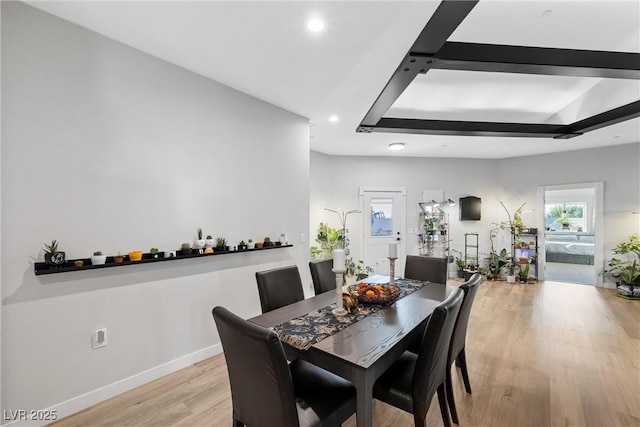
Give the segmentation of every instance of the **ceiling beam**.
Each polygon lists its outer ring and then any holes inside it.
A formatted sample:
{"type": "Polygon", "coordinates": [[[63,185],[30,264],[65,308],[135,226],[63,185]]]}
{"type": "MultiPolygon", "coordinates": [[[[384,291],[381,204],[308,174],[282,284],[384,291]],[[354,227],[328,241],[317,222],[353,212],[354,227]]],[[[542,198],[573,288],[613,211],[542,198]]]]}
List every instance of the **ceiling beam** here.
{"type": "Polygon", "coordinates": [[[448,135],[524,137],[542,137],[564,139],[575,137],[587,132],[640,116],[640,100],[567,125],[536,123],[518,123],[428,120],[383,117],[418,74],[427,72],[432,69],[442,69],[566,76],[629,79],[640,79],[640,54],[636,53],[580,50],[454,42],[446,41],[476,5],[477,1],[444,0],[432,16],[359,126],[357,132],[379,132],[448,135]]]}
{"type": "Polygon", "coordinates": [[[383,118],[374,126],[370,127],[369,132],[398,133],[441,135],[481,136],[504,137],[539,137],[548,138],[561,137],[566,134],[566,125],[542,124],[487,122],[479,122],[444,120],[431,120],[396,118],[383,118]]]}
{"type": "Polygon", "coordinates": [[[446,42],[435,55],[425,55],[421,52],[411,52],[416,56],[435,57],[436,60],[432,68],[491,72],[499,72],[533,74],[626,79],[640,79],[640,55],[633,53],[530,47],[454,42],[446,42]]]}
{"type": "MultiPolygon", "coordinates": [[[[442,1],[417,39],[413,46],[419,46],[422,53],[435,54],[444,44],[449,37],[478,2],[478,0],[468,1],[446,0],[442,1]]],[[[396,100],[419,73],[423,73],[430,68],[432,62],[431,58],[418,59],[407,54],[391,78],[361,122],[361,127],[376,124],[396,100]]],[[[364,131],[359,128],[358,131],[364,131]]]]}
{"type": "Polygon", "coordinates": [[[636,101],[626,105],[598,114],[571,124],[567,126],[567,133],[584,133],[622,122],[628,120],[640,117],[640,101],[636,101]]]}

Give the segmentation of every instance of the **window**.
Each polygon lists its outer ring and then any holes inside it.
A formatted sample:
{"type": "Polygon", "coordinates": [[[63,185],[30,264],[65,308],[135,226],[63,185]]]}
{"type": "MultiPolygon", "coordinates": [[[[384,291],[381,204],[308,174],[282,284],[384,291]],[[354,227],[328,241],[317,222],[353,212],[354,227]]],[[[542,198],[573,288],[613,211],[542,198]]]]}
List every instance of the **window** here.
{"type": "Polygon", "coordinates": [[[371,199],[371,237],[380,237],[382,236],[387,237],[392,235],[393,229],[393,199],[371,199]]]}
{"type": "Polygon", "coordinates": [[[556,203],[545,204],[545,226],[547,230],[556,231],[589,232],[585,214],[586,212],[586,203],[578,202],[564,203],[560,204],[556,203]]]}

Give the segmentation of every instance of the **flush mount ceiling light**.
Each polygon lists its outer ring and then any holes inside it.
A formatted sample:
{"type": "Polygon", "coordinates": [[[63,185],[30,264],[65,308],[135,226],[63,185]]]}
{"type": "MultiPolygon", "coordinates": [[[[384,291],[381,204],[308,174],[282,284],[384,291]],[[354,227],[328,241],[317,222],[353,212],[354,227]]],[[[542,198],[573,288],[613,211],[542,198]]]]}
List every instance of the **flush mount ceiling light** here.
{"type": "Polygon", "coordinates": [[[396,143],[391,143],[388,145],[388,149],[394,151],[403,150],[405,146],[405,144],[401,142],[394,142],[396,143]]]}
{"type": "Polygon", "coordinates": [[[321,19],[317,18],[311,18],[307,23],[307,29],[312,32],[319,32],[323,30],[325,25],[323,21],[321,19]]]}
{"type": "Polygon", "coordinates": [[[335,115],[331,115],[328,120],[331,122],[335,122],[334,123],[339,121],[339,118],[335,115]]]}
{"type": "MultiPolygon", "coordinates": [[[[605,107],[605,111],[574,119],[569,123],[529,122],[519,119],[515,121],[501,121],[497,119],[455,120],[449,117],[416,118],[407,113],[408,109],[390,115],[390,111],[400,96],[411,87],[418,76],[423,75],[433,76],[430,70],[471,72],[475,74],[492,73],[519,75],[567,76],[636,82],[640,79],[640,53],[507,45],[453,41],[448,40],[478,3],[479,0],[446,1],[441,2],[358,127],[357,132],[369,133],[376,132],[440,135],[523,137],[534,137],[564,139],[576,137],[588,132],[640,117],[640,100],[635,96],[616,106],[605,107]]],[[[501,7],[508,8],[508,2],[503,2],[501,7]]]]}

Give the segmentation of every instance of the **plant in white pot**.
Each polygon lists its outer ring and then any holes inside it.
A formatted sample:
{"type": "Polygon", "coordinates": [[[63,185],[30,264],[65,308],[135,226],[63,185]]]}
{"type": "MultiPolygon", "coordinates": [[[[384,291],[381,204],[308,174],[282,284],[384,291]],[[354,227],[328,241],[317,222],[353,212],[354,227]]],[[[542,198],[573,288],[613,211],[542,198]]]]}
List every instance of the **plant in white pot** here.
{"type": "Polygon", "coordinates": [[[505,265],[506,271],[507,269],[507,273],[506,277],[507,283],[515,283],[516,281],[516,269],[518,268],[517,264],[512,260],[514,259],[510,259],[505,265]]]}
{"type": "Polygon", "coordinates": [[[211,235],[207,235],[205,241],[205,248],[213,248],[215,245],[215,241],[211,235]]]}
{"type": "Polygon", "coordinates": [[[93,253],[93,256],[91,256],[91,264],[94,265],[102,265],[106,263],[106,255],[103,255],[101,251],[97,251],[93,253]]]}
{"type": "Polygon", "coordinates": [[[255,245],[252,239],[248,239],[247,242],[247,249],[254,249],[255,245]]]}
{"type": "Polygon", "coordinates": [[[201,228],[198,228],[197,231],[197,238],[194,243],[194,248],[197,249],[203,249],[205,246],[205,241],[203,238],[203,233],[201,228]]]}

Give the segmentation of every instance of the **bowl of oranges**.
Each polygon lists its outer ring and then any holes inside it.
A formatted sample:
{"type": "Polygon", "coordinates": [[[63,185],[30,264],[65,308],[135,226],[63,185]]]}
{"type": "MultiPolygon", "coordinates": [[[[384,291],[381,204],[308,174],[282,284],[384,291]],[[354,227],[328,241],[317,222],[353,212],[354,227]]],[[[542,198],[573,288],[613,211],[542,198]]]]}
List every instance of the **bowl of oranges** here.
{"type": "Polygon", "coordinates": [[[390,304],[397,298],[399,293],[397,288],[388,284],[376,284],[358,283],[353,287],[353,291],[357,292],[359,302],[367,304],[390,304]]]}

